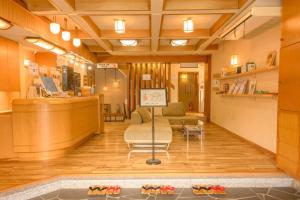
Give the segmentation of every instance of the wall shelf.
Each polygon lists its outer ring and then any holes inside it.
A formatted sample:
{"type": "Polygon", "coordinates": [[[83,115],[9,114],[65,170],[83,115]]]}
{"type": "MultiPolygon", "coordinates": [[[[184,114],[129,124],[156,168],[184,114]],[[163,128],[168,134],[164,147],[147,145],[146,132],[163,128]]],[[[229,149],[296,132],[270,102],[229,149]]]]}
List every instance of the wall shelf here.
{"type": "Polygon", "coordinates": [[[234,74],[218,78],[215,79],[217,80],[222,80],[231,79],[247,76],[253,75],[266,72],[276,70],[279,68],[276,66],[270,66],[268,67],[262,67],[258,68],[255,70],[247,72],[236,74],[234,74]]]}

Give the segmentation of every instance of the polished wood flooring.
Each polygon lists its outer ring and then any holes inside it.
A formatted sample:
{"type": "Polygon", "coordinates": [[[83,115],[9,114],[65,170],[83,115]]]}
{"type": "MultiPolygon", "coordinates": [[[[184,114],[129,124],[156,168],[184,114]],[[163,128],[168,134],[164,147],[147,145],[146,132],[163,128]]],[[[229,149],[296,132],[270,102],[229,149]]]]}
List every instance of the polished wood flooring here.
{"type": "Polygon", "coordinates": [[[165,153],[159,153],[157,157],[162,160],[162,164],[158,166],[149,166],[145,164],[146,159],[150,158],[150,154],[133,153],[129,160],[127,146],[123,139],[123,132],[129,124],[121,123],[106,123],[105,128],[105,133],[100,135],[96,135],[75,149],[71,150],[68,154],[63,157],[46,161],[26,161],[0,160],[0,190],[4,190],[13,187],[61,175],[88,175],[111,176],[159,176],[194,176],[220,176],[231,175],[243,176],[243,174],[260,175],[269,175],[282,174],[276,167],[274,155],[254,145],[211,123],[206,124],[204,128],[204,134],[202,146],[198,137],[190,137],[190,142],[189,149],[187,152],[186,140],[180,131],[174,131],[173,141],[170,146],[169,159],[165,153]]]}

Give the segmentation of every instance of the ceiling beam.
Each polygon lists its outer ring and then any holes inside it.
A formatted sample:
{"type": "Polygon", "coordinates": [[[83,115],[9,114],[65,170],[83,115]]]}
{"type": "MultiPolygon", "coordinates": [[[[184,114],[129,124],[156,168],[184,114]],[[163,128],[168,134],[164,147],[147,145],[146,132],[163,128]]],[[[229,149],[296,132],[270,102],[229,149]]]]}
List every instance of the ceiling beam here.
{"type": "Polygon", "coordinates": [[[184,62],[207,62],[208,60],[207,56],[203,55],[184,55],[182,56],[98,56],[98,62],[103,63],[121,63],[140,62],[170,62],[174,63],[179,62],[177,63],[184,62]]]}
{"type": "Polygon", "coordinates": [[[162,15],[161,13],[163,9],[163,5],[164,1],[162,0],[151,0],[151,39],[152,37],[151,44],[151,51],[156,52],[158,49],[159,43],[159,39],[162,22],[162,15]]]}
{"type": "Polygon", "coordinates": [[[149,39],[151,38],[150,34],[148,30],[126,30],[126,32],[121,34],[117,33],[113,30],[102,30],[101,33],[101,38],[104,39],[149,39]]]}
{"type": "Polygon", "coordinates": [[[186,9],[190,10],[197,9],[205,9],[209,10],[218,9],[233,9],[238,8],[238,0],[189,0],[188,2],[181,0],[168,0],[165,5],[164,8],[164,10],[179,10],[186,9]]]}
{"type": "Polygon", "coordinates": [[[242,6],[237,13],[233,14],[229,13],[227,14],[223,14],[221,18],[216,22],[210,30],[211,37],[204,42],[200,45],[198,46],[197,51],[200,52],[204,51],[210,45],[219,37],[223,30],[225,28],[229,25],[233,23],[237,20],[239,19],[249,12],[249,11],[254,4],[255,0],[250,0],[242,1],[242,0],[238,3],[240,3],[240,6],[242,6]]]}
{"type": "Polygon", "coordinates": [[[93,62],[96,62],[96,56],[92,53],[83,45],[79,47],[74,47],[71,42],[67,42],[63,41],[60,35],[55,35],[50,32],[49,27],[49,22],[44,20],[40,17],[33,14],[23,7],[14,1],[8,0],[0,0],[0,17],[9,21],[16,26],[24,29],[29,32],[33,35],[37,35],[46,40],[51,42],[56,45],[67,50],[67,51],[71,51],[93,62]]]}
{"type": "Polygon", "coordinates": [[[201,38],[199,39],[205,38],[209,38],[210,36],[210,29],[196,29],[192,32],[190,33],[186,33],[182,30],[172,30],[168,29],[170,30],[161,30],[160,37],[160,39],[176,39],[181,38],[179,39],[186,38],[184,39],[197,38],[201,38]]]}
{"type": "MultiPolygon", "coordinates": [[[[69,12],[65,12],[54,10],[32,10],[32,13],[42,16],[53,15],[78,15],[85,16],[89,15],[89,16],[110,15],[150,15],[152,11],[137,11],[133,10],[117,11],[119,10],[114,11],[110,11],[96,10],[88,11],[76,10],[69,12]]],[[[163,10],[162,9],[161,14],[166,15],[191,15],[212,14],[218,14],[231,13],[235,13],[239,10],[237,9],[207,9],[209,10],[201,9],[195,9],[193,10],[163,10]]]]}
{"type": "MultiPolygon", "coordinates": [[[[106,41],[101,39],[100,36],[101,36],[100,31],[97,26],[90,18],[90,17],[85,16],[72,15],[68,16],[73,20],[74,23],[78,25],[81,29],[86,31],[90,36],[93,39],[104,49],[108,52],[110,52],[112,51],[112,47],[110,43],[106,41]]],[[[49,0],[50,3],[59,10],[63,12],[67,12],[74,11],[74,4],[75,6],[74,0],[49,0]]]]}
{"type": "Polygon", "coordinates": [[[189,45],[185,46],[180,46],[176,47],[170,46],[161,46],[159,47],[159,51],[195,51],[195,46],[193,45],[189,45]]]}
{"type": "Polygon", "coordinates": [[[105,52],[105,50],[99,46],[88,46],[89,51],[94,52],[105,52]]]}

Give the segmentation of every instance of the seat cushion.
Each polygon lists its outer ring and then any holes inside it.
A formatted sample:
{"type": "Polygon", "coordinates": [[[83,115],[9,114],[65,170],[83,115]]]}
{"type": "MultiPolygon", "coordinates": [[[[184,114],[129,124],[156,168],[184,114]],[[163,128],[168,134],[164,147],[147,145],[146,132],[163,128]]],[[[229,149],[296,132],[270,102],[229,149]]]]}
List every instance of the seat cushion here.
{"type": "MultiPolygon", "coordinates": [[[[151,143],[152,141],[152,122],[147,122],[149,123],[137,124],[131,124],[125,131],[124,136],[124,140],[128,143],[151,143]]],[[[156,117],[155,120],[155,143],[171,143],[172,139],[172,130],[169,124],[168,120],[161,117],[156,117]]]]}
{"type": "Polygon", "coordinates": [[[152,121],[151,120],[151,114],[148,109],[144,108],[138,108],[137,110],[141,117],[143,121],[143,123],[148,122],[152,121]]]}
{"type": "Polygon", "coordinates": [[[135,111],[131,113],[131,124],[142,124],[143,122],[141,115],[140,116],[139,112],[135,111]]]}
{"type": "Polygon", "coordinates": [[[163,107],[162,112],[164,117],[165,116],[184,116],[185,114],[185,107],[183,103],[181,102],[178,102],[174,103],[169,103],[167,107],[163,107]]]}

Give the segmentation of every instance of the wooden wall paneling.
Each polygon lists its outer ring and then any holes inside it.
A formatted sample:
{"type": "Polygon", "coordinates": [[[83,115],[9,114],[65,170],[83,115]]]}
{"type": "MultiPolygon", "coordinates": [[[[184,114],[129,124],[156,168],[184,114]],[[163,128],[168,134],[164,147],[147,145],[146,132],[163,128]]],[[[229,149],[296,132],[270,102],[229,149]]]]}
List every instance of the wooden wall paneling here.
{"type": "Polygon", "coordinates": [[[145,72],[146,64],[148,63],[143,63],[139,64],[141,65],[141,73],[139,77],[139,81],[141,82],[141,88],[145,88],[146,83],[143,79],[143,77],[142,79],[143,75],[145,72]]]}
{"type": "MultiPolygon", "coordinates": [[[[146,66],[146,70],[145,74],[151,74],[151,63],[147,63],[146,66]]],[[[151,86],[151,81],[147,80],[149,81],[146,81],[146,88],[150,88],[151,86]]]]}
{"type": "Polygon", "coordinates": [[[282,34],[281,38],[282,44],[281,42],[282,47],[284,47],[295,43],[300,41],[300,28],[299,24],[300,18],[300,11],[299,13],[300,7],[300,1],[296,1],[284,0],[282,2],[282,29],[282,34]]]}
{"type": "Polygon", "coordinates": [[[151,88],[155,88],[155,63],[152,63],[151,66],[152,73],[151,74],[151,80],[152,78],[151,84],[151,88]]]}
{"type": "Polygon", "coordinates": [[[131,63],[127,63],[128,71],[127,89],[127,102],[128,100],[127,105],[128,117],[131,118],[131,105],[132,107],[131,103],[132,101],[131,97],[132,81],[132,76],[131,72],[132,68],[132,64],[131,63]]]}
{"type": "Polygon", "coordinates": [[[7,67],[6,65],[8,73],[8,75],[7,73],[8,79],[9,91],[20,91],[20,71],[19,48],[19,44],[16,42],[9,40],[7,40],[7,67]]]}
{"type": "Polygon", "coordinates": [[[156,88],[160,88],[161,86],[161,63],[157,63],[157,84],[156,88]]]}
{"type": "Polygon", "coordinates": [[[7,47],[6,40],[4,38],[0,37],[0,70],[0,90],[3,91],[7,91],[9,90],[7,82],[7,47]]]}
{"type": "Polygon", "coordinates": [[[300,178],[300,148],[299,150],[300,142],[300,113],[296,111],[279,110],[278,117],[278,127],[277,144],[278,142],[277,149],[277,166],[285,171],[290,175],[297,178],[300,178]]]}
{"type": "Polygon", "coordinates": [[[171,91],[172,93],[171,88],[171,69],[172,71],[171,67],[171,63],[168,63],[168,100],[170,103],[171,99],[171,91]]]}
{"type": "Polygon", "coordinates": [[[140,89],[142,84],[141,75],[141,71],[143,68],[143,64],[139,63],[137,63],[136,76],[136,105],[140,105],[139,99],[140,93],[140,89]]]}
{"type": "Polygon", "coordinates": [[[163,77],[164,77],[163,87],[166,88],[167,76],[167,63],[165,63],[164,66],[164,73],[163,77]]]}
{"type": "Polygon", "coordinates": [[[300,97],[300,72],[299,61],[300,43],[296,44],[282,48],[280,54],[279,80],[279,108],[281,109],[295,111],[300,111],[300,105],[299,101],[300,97]]]}
{"type": "Polygon", "coordinates": [[[132,79],[133,77],[132,82],[132,111],[135,110],[136,106],[136,66],[137,68],[136,64],[134,64],[132,70],[132,79]]]}
{"type": "Polygon", "coordinates": [[[0,125],[1,123],[0,130],[0,159],[5,158],[10,158],[14,157],[13,144],[13,139],[12,120],[12,113],[10,112],[6,113],[0,113],[0,125]]]}

